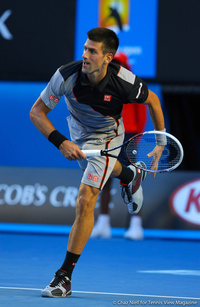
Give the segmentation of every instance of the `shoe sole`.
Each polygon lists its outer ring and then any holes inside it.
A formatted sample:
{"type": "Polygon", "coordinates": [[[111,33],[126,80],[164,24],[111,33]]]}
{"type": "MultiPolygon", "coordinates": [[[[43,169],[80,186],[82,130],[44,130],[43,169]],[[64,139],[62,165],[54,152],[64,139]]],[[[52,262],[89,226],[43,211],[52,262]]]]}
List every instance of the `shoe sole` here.
{"type": "Polygon", "coordinates": [[[42,291],[41,295],[43,296],[41,297],[45,297],[58,298],[63,298],[69,296],[73,295],[72,294],[72,291],[71,290],[69,291],[65,294],[64,294],[61,296],[56,296],[51,293],[52,292],[46,291],[42,291]]]}

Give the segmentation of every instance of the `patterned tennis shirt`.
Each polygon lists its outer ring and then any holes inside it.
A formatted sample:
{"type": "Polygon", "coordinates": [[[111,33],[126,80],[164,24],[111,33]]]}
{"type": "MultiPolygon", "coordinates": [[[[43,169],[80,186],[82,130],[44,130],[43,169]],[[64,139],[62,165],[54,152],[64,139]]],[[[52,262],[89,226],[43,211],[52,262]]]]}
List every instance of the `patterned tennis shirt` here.
{"type": "Polygon", "coordinates": [[[120,65],[113,63],[109,63],[107,74],[101,82],[96,86],[92,88],[89,84],[87,77],[87,75],[82,72],[82,61],[75,61],[60,67],[53,76],[45,89],[41,92],[41,97],[43,101],[48,108],[53,109],[58,103],[63,95],[64,95],[67,106],[72,118],[79,126],[83,128],[85,133],[89,134],[108,133],[112,131],[117,135],[120,122],[123,104],[132,103],[144,103],[148,96],[148,89],[146,83],[134,74],[120,65]]]}

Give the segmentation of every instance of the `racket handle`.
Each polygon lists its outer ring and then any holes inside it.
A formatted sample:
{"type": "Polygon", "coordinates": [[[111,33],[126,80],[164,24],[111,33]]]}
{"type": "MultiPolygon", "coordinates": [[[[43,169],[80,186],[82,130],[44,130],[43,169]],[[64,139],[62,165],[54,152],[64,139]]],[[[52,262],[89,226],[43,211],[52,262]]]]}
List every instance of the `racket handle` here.
{"type": "Polygon", "coordinates": [[[86,156],[86,157],[101,156],[101,150],[82,150],[82,151],[86,156]]]}

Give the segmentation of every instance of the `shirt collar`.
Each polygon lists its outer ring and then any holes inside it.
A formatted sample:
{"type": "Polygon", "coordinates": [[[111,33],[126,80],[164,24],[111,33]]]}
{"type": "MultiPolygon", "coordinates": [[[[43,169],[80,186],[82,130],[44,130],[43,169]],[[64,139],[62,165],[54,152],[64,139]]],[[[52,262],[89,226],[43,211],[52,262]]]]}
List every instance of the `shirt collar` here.
{"type": "MultiPolygon", "coordinates": [[[[96,84],[98,85],[94,87],[96,88],[100,91],[103,91],[104,87],[105,88],[109,81],[110,75],[110,71],[109,66],[107,72],[107,73],[105,77],[99,82],[101,83],[96,84]]],[[[86,74],[83,73],[81,69],[80,75],[81,79],[81,85],[85,86],[89,86],[89,82],[86,74]]]]}

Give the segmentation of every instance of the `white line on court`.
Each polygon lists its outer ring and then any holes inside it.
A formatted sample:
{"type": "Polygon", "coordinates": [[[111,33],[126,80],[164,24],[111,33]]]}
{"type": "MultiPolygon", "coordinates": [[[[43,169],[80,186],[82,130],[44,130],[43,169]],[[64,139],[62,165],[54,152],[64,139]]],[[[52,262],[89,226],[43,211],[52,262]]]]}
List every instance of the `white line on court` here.
{"type": "MultiPolygon", "coordinates": [[[[170,296],[153,295],[139,294],[121,293],[116,293],[100,292],[82,291],[73,291],[72,289],[72,293],[88,294],[105,295],[121,296],[125,296],[142,297],[149,297],[174,299],[178,299],[193,300],[200,300],[200,296],[199,298],[195,297],[188,297],[170,296]]],[[[36,291],[40,291],[43,289],[31,288],[11,287],[6,287],[0,286],[0,289],[17,290],[23,290],[36,291]]]]}
{"type": "Polygon", "coordinates": [[[165,274],[178,275],[195,276],[200,276],[200,270],[146,270],[144,271],[138,271],[136,272],[142,273],[146,273],[161,274],[165,274]]]}

